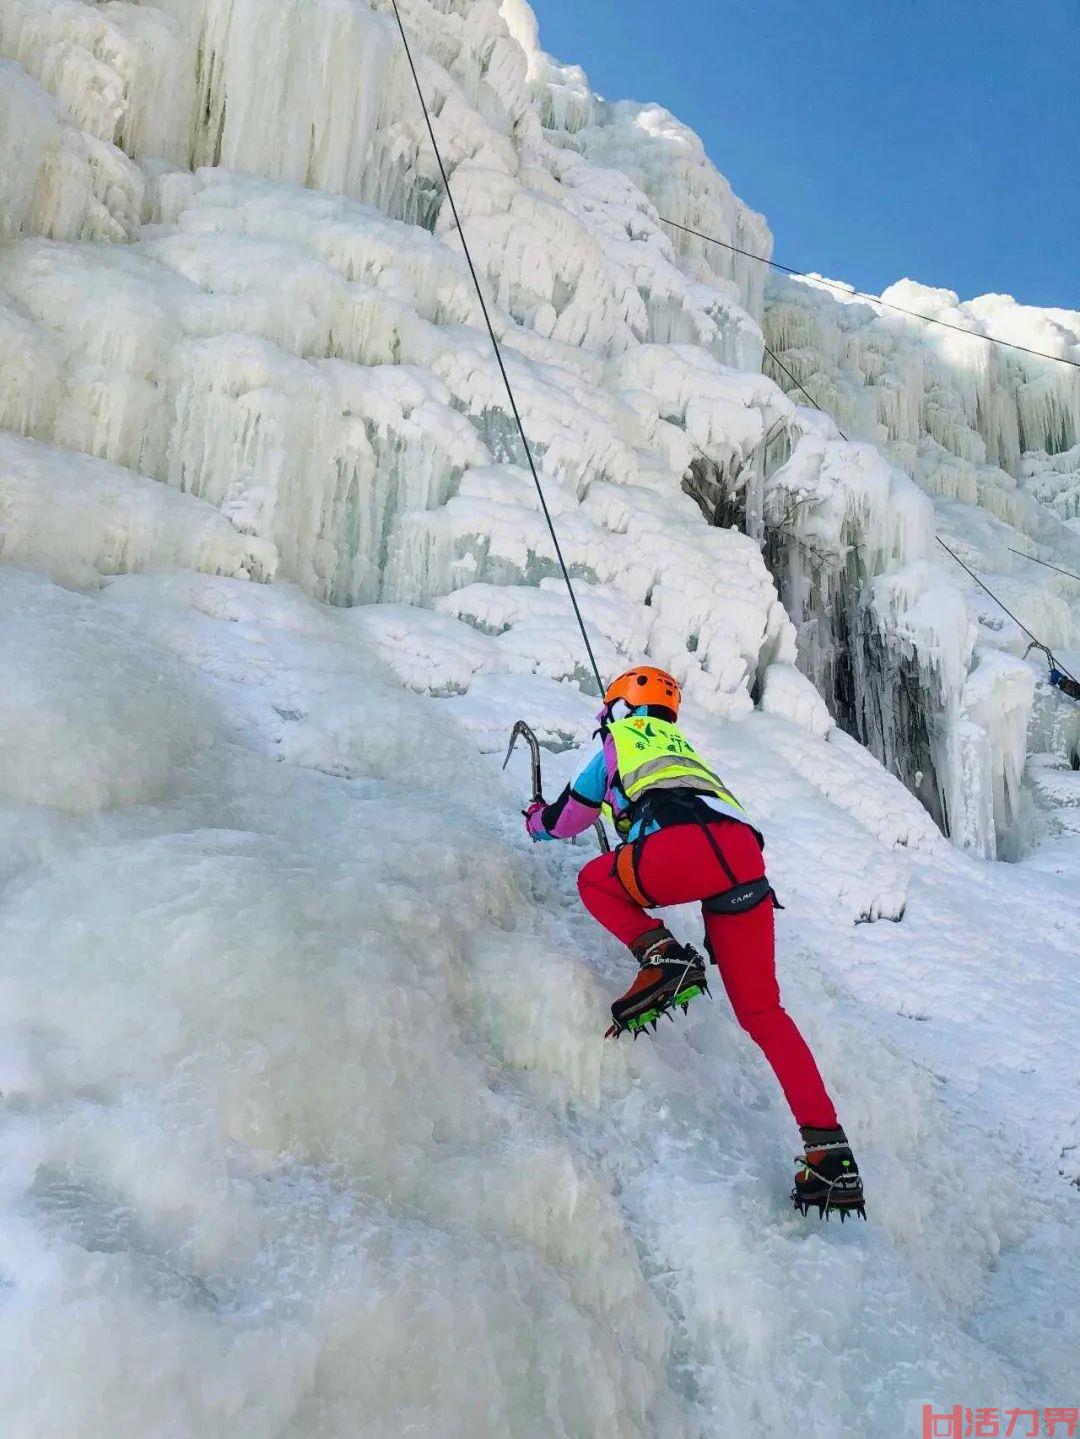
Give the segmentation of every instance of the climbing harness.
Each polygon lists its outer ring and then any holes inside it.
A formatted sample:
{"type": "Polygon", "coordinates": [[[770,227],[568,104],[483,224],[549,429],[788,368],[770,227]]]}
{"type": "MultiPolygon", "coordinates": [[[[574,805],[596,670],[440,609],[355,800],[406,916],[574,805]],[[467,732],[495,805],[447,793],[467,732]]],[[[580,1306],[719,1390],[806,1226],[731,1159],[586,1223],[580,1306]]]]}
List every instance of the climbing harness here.
{"type": "Polygon", "coordinates": [[[499,344],[456,204],[400,12],[398,0],[391,1],[408,62],[455,225],[465,256],[529,468],[582,638],[599,692],[603,694],[604,686],[553,520],[534,460],[499,344]]]}
{"type": "Polygon", "coordinates": [[[733,888],[716,895],[702,902],[703,911],[724,915],[740,914],[755,908],[771,896],[776,907],[783,908],[777,900],[771,885],[766,877],[764,876],[745,884],[736,884],[733,888]]]}
{"type": "MultiPolygon", "coordinates": [[[[702,803],[704,796],[699,792],[683,789],[662,791],[647,797],[639,807],[635,818],[641,822],[642,832],[634,840],[621,844],[614,854],[611,874],[619,880],[628,897],[643,909],[653,909],[658,905],[642,883],[640,872],[641,856],[649,835],[643,832],[653,821],[662,826],[694,823],[700,828],[728,882],[728,887],[701,901],[703,912],[730,915],[745,913],[770,900],[775,909],[783,908],[767,878],[763,876],[749,881],[739,881],[709,826],[730,818],[702,803]]],[[[744,814],[739,821],[752,829],[761,845],[762,837],[744,814]]],[[[715,960],[709,939],[706,935],[706,947],[711,958],[715,960]]]]}
{"type": "Polygon", "coordinates": [[[795,277],[809,280],[813,283],[839,291],[847,298],[859,298],[902,315],[957,332],[988,343],[1016,350],[1033,356],[1080,369],[1080,362],[1067,357],[1048,354],[1020,344],[984,334],[936,317],[923,314],[892,303],[869,293],[856,290],[841,282],[828,280],[818,275],[802,271],[770,258],[754,253],[715,236],[709,235],[663,216],[658,216],[661,222],[686,233],[795,277]]]}
{"type": "Polygon", "coordinates": [[[624,842],[617,847],[614,854],[612,873],[620,882],[628,897],[642,909],[652,909],[656,903],[641,884],[638,872],[641,848],[641,839],[630,842],[624,842]]]}

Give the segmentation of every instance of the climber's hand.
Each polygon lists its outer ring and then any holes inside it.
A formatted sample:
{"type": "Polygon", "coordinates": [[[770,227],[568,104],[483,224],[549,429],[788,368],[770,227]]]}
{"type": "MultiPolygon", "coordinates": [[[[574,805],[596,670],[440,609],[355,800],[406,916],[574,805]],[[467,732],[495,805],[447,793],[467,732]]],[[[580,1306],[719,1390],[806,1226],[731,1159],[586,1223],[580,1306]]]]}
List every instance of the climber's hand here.
{"type": "Polygon", "coordinates": [[[531,802],[522,812],[525,819],[526,832],[535,841],[545,837],[541,816],[543,810],[547,807],[547,802],[540,796],[531,802]]]}

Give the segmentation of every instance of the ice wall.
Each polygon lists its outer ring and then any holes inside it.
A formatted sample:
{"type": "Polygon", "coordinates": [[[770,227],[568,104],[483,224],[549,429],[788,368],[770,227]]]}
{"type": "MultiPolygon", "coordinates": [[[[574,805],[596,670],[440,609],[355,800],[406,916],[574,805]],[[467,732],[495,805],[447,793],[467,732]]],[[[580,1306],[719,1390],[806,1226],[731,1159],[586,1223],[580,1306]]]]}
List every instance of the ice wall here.
{"type": "MultiPolygon", "coordinates": [[[[25,437],[126,468],[140,493],[154,479],[216,508],[241,537],[273,549],[256,563],[335,603],[407,604],[475,629],[466,595],[480,585],[506,592],[504,617],[489,598],[485,624],[500,646],[473,675],[452,666],[459,691],[499,668],[592,684],[571,643],[558,675],[538,655],[534,627],[550,621],[556,566],[486,339],[388,6],[311,0],[89,5],[77,0],[4,0],[0,5],[0,111],[17,159],[4,178],[0,264],[0,424],[25,437]]],[[[416,4],[406,13],[447,163],[571,566],[608,667],[643,650],[675,670],[697,701],[723,716],[748,713],[772,664],[800,660],[841,721],[926,799],[935,816],[991,853],[1006,816],[987,829],[985,800],[944,772],[951,745],[926,748],[913,733],[960,723],[964,670],[942,667],[938,636],[871,605],[872,581],[924,559],[930,517],[862,450],[831,437],[834,460],[801,492],[822,423],[760,375],[763,266],[663,225],[661,215],[765,255],[772,243],[763,219],[739,202],[691,132],[658,106],[606,101],[542,50],[526,4],[416,4]],[[884,714],[899,664],[919,715],[897,727],[884,714]],[[783,606],[759,552],[768,542],[783,606]]],[[[1051,449],[1075,421],[1067,396],[1027,372],[974,379],[938,408],[926,436],[915,399],[930,361],[897,342],[899,384],[885,365],[876,394],[908,451],[888,458],[936,474],[930,443],[962,470],[947,481],[992,491],[1001,517],[1040,539],[1045,513],[1031,491],[970,478],[988,446],[1009,456],[1035,431],[1051,449]]],[[[774,343],[871,367],[877,336],[853,360],[824,321],[807,331],[801,290],[785,310],[770,303],[774,343]]],[[[984,305],[980,323],[1004,332],[1020,323],[1005,305],[984,305]]],[[[990,740],[992,787],[1016,761],[990,740]]],[[[845,380],[849,409],[870,403],[845,380]]],[[[150,562],[129,546],[126,566],[150,562]]]]}
{"type": "MultiPolygon", "coordinates": [[[[1077,572],[1080,556],[1072,530],[1076,438],[1080,431],[1080,370],[986,342],[984,335],[1073,360],[1080,356],[1080,313],[1021,306],[1007,296],[987,296],[962,304],[955,294],[903,281],[883,293],[882,300],[972,331],[971,337],[906,317],[816,281],[781,277],[769,280],[764,328],[769,346],[848,436],[873,442],[934,504],[925,533],[938,532],[1045,644],[1067,651],[1080,640],[1075,601],[1080,587],[1022,558],[1028,554],[1077,572]]],[[[1026,729],[1037,666],[1025,677],[1021,664],[1030,637],[956,568],[951,578],[967,591],[971,642],[950,683],[941,684],[934,639],[922,623],[913,627],[894,613],[891,628],[912,665],[935,670],[908,730],[913,740],[897,758],[866,716],[852,715],[835,683],[815,662],[814,645],[803,648],[804,664],[833,699],[840,719],[916,789],[957,838],[985,851],[985,816],[992,807],[998,842],[1013,850],[1024,809],[1016,793],[1027,750],[1026,729]],[[998,689],[1009,656],[1015,677],[1004,712],[985,704],[985,692],[998,689]],[[952,737],[930,744],[939,756],[932,760],[919,736],[931,731],[952,737]],[[964,797],[978,775],[978,800],[972,807],[964,797]]],[[[859,628],[841,602],[828,606],[841,625],[831,626],[819,604],[816,625],[846,654],[846,636],[859,628]]],[[[790,564],[780,583],[784,602],[797,613],[803,589],[790,564]]],[[[873,664],[884,695],[909,693],[909,686],[885,665],[873,664]]],[[[926,615],[927,601],[903,584],[886,586],[892,612],[899,592],[926,615]]],[[[851,600],[857,586],[833,562],[828,581],[851,600]]],[[[812,534],[799,557],[800,570],[822,568],[812,534]]],[[[799,394],[791,380],[768,360],[766,368],[787,390],[799,394]]],[[[846,562],[862,570],[861,545],[846,562]]]]}
{"type": "MultiPolygon", "coordinates": [[[[435,603],[477,584],[524,589],[514,606],[499,653],[514,671],[536,665],[528,607],[548,613],[538,585],[555,573],[554,554],[537,509],[456,239],[450,229],[411,83],[385,12],[353,5],[262,6],[209,3],[196,8],[6,4],[2,10],[8,104],[41,119],[6,212],[12,242],[1,256],[4,424],[22,435],[124,466],[217,507],[239,533],[274,547],[278,572],[333,602],[435,603]],[[138,176],[137,223],[124,226],[124,247],[71,244],[99,233],[48,221],[66,186],[48,165],[62,121],[138,176]],[[149,107],[147,88],[161,85],[171,103],[149,107]]],[[[650,188],[676,213],[765,244],[765,224],[740,205],[689,132],[658,112],[591,102],[589,127],[564,124],[542,104],[550,61],[515,38],[530,21],[521,7],[504,20],[494,6],[415,7],[410,19],[468,231],[492,299],[518,396],[586,606],[598,615],[610,666],[637,645],[678,670],[691,691],[722,713],[747,713],[760,671],[793,658],[792,633],[756,549],[736,535],[709,534],[679,484],[695,452],[728,466],[754,451],[766,427],[793,411],[772,385],[740,374],[760,361],[760,288],[750,275],[681,256],[659,223],[650,188]],[[634,153],[632,175],[611,163],[634,153]]],[[[568,645],[566,677],[592,683],[568,645]]]]}
{"type": "Polygon", "coordinates": [[[926,440],[985,471],[988,484],[995,468],[1015,477],[1021,472],[1021,457],[1030,450],[1057,454],[1080,441],[1080,372],[1074,367],[986,341],[1000,340],[1075,362],[1080,361],[1080,312],[1023,306],[1008,296],[990,295],[962,303],[956,294],[904,280],[882,292],[882,301],[971,332],[970,336],[922,322],[810,278],[770,277],[765,321],[770,345],[845,430],[884,444],[911,469],[918,461],[914,452],[922,445],[924,465],[934,453],[926,440]]]}
{"type": "Polygon", "coordinates": [[[523,0],[402,0],[511,372],[603,671],[648,654],[685,681],[688,723],[768,832],[787,996],[837,1093],[871,1186],[872,1226],[808,1232],[787,1207],[794,1133],[771,1074],[721,1005],[687,1018],[662,1047],[602,1045],[608,1003],[627,981],[626,958],[574,905],[582,847],[525,851],[518,815],[524,769],[499,782],[489,755],[524,713],[545,741],[548,785],[568,777],[594,727],[592,685],[385,4],[346,0],[0,0],[0,1100],[0,1380],[7,1439],[401,1439],[724,1439],[733,1434],[915,1433],[923,1403],[967,1392],[1003,1407],[1066,1393],[1075,1370],[1075,1004],[1077,719],[1020,658],[1025,641],[933,557],[933,526],[996,563],[1053,644],[1072,634],[1076,589],[1030,578],[1007,544],[1049,552],[1071,520],[1069,451],[1025,456],[1012,490],[996,479],[981,507],[977,462],[939,449],[955,490],[929,499],[872,436],[850,445],[761,373],[761,267],[663,227],[660,213],[762,253],[771,240],[681,124],[656,106],[606,102],[543,52],[523,0]],[[1034,863],[993,869],[951,849],[896,775],[974,852],[1010,840],[1033,791],[1063,837],[1034,863]],[[1022,791],[1024,729],[1041,752],[1022,791]],[[862,731],[895,775],[834,724],[862,731]]]}
{"type": "MultiPolygon", "coordinates": [[[[1075,1367],[1073,1189],[1056,1172],[1074,1120],[1075,873],[977,865],[949,848],[908,793],[820,713],[820,701],[790,666],[770,667],[763,713],[729,725],[692,706],[691,722],[770,831],[770,870],[789,907],[780,917],[787,995],[841,1100],[871,1186],[872,1228],[806,1228],[787,1206],[794,1132],[771,1073],[721,1005],[709,1006],[651,1047],[603,1045],[606,1005],[626,980],[627,959],[572,902],[582,848],[525,849],[516,812],[525,768],[503,781],[471,741],[467,693],[435,702],[405,692],[370,652],[380,626],[444,673],[463,633],[493,652],[508,592],[476,586],[458,602],[479,628],[440,613],[447,644],[410,622],[411,608],[322,606],[293,586],[187,572],[124,574],[85,592],[0,563],[0,1072],[7,1134],[0,1172],[0,1388],[20,1439],[104,1439],[142,1433],[209,1439],[393,1439],[406,1432],[457,1439],[721,1439],[758,1428],[828,1439],[838,1423],[871,1439],[917,1424],[925,1398],[963,1380],[1002,1405],[1066,1387],[1075,1367]],[[807,1386],[828,1382],[831,1403],[806,1411],[807,1386]]],[[[573,688],[499,668],[487,696],[588,737],[594,705],[573,688]]],[[[558,643],[530,608],[538,653],[558,643]]],[[[577,757],[546,755],[549,780],[577,757]]],[[[549,619],[558,594],[540,587],[549,619]]]]}
{"type": "Polygon", "coordinates": [[[1069,449],[1050,454],[1037,451],[1024,455],[1021,467],[1021,483],[1025,491],[1068,523],[1080,535],[1077,523],[1080,518],[1080,443],[1069,449]]]}

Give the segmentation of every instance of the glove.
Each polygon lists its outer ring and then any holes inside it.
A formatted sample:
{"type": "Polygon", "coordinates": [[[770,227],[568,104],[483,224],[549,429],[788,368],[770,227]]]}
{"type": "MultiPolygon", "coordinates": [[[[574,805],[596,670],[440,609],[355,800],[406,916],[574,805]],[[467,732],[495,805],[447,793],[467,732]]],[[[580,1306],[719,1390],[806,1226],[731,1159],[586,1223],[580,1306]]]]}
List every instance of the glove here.
{"type": "Polygon", "coordinates": [[[541,797],[531,802],[522,812],[525,819],[526,831],[532,840],[537,841],[544,836],[534,831],[542,829],[542,823],[539,817],[541,813],[547,806],[547,802],[541,797]]]}

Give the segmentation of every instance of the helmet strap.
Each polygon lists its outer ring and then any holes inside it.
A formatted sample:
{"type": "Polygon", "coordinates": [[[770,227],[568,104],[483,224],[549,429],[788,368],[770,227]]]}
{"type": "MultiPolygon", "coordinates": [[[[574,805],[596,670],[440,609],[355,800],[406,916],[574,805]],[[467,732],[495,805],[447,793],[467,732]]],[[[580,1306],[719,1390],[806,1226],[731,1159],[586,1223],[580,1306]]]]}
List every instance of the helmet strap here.
{"type": "Polygon", "coordinates": [[[614,707],[614,703],[604,703],[596,716],[598,727],[593,733],[593,739],[604,733],[612,718],[612,712],[614,707]]]}

